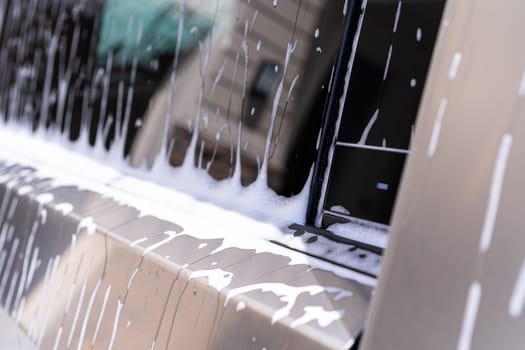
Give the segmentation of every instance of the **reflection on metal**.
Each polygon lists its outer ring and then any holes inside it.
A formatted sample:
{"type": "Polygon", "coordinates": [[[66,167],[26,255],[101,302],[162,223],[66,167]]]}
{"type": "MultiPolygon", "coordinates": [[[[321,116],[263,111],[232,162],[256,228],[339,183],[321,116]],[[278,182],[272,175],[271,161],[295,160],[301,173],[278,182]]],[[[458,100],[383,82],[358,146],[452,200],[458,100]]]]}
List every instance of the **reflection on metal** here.
{"type": "Polygon", "coordinates": [[[517,36],[525,31],[525,3],[519,0],[502,3],[487,0],[448,1],[429,78],[418,120],[418,128],[403,180],[397,205],[394,213],[390,241],[362,345],[365,350],[399,349],[523,349],[525,342],[523,302],[525,298],[523,263],[525,254],[525,237],[523,233],[523,207],[525,171],[523,153],[525,146],[525,100],[524,96],[525,44],[517,36]]]}
{"type": "MultiPolygon", "coordinates": [[[[225,239],[203,239],[192,235],[192,228],[141,214],[139,210],[93,192],[63,185],[56,185],[53,179],[42,177],[32,168],[3,162],[0,166],[0,301],[3,308],[20,326],[38,347],[49,349],[71,348],[156,349],[176,348],[199,349],[337,349],[350,348],[362,330],[372,288],[305,263],[293,263],[287,254],[259,252],[257,240],[251,248],[224,247],[225,239]]],[[[210,232],[217,228],[210,224],[210,232]]]]}
{"type": "Polygon", "coordinates": [[[242,156],[242,183],[246,185],[254,182],[264,162],[268,162],[269,184],[277,191],[286,195],[295,194],[302,189],[314,159],[315,143],[320,126],[332,68],[339,45],[345,19],[342,0],[332,1],[321,0],[272,2],[256,0],[252,1],[235,0],[231,2],[231,8],[216,15],[218,20],[227,21],[229,26],[218,26],[200,48],[189,53],[177,68],[176,79],[167,79],[152,100],[152,106],[145,115],[145,123],[138,136],[131,159],[134,166],[146,162],[151,165],[161,146],[159,135],[167,116],[174,142],[170,156],[172,164],[181,165],[186,157],[191,157],[199,167],[206,168],[215,179],[230,178],[235,170],[235,153],[238,147],[242,156]],[[294,46],[293,52],[288,52],[289,44],[294,46]],[[198,141],[192,139],[193,134],[198,137],[198,141]]]}

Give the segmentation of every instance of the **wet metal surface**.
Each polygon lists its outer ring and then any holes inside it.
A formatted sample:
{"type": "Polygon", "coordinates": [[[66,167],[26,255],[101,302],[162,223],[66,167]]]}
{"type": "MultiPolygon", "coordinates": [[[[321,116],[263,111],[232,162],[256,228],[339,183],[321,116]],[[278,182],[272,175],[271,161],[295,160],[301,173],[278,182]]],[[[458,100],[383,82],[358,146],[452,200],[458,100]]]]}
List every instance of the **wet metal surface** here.
{"type": "Polygon", "coordinates": [[[154,349],[178,348],[183,349],[348,349],[362,330],[370,297],[371,287],[311,266],[307,263],[291,263],[289,256],[247,248],[223,247],[223,239],[201,239],[191,234],[191,228],[142,214],[139,210],[90,191],[46,181],[34,169],[0,162],[0,300],[3,310],[12,317],[38,347],[49,349],[73,348],[154,349]]]}
{"type": "Polygon", "coordinates": [[[362,345],[365,350],[399,349],[523,349],[525,342],[525,276],[523,223],[525,126],[525,44],[515,36],[525,31],[525,3],[519,0],[504,2],[459,0],[448,2],[425,95],[422,103],[413,151],[409,158],[393,220],[390,241],[362,345]]]}
{"type": "Polygon", "coordinates": [[[0,343],[0,350],[35,350],[36,348],[29,338],[16,323],[15,320],[11,319],[7,313],[0,309],[0,325],[1,329],[0,333],[2,337],[2,341],[0,343]]]}

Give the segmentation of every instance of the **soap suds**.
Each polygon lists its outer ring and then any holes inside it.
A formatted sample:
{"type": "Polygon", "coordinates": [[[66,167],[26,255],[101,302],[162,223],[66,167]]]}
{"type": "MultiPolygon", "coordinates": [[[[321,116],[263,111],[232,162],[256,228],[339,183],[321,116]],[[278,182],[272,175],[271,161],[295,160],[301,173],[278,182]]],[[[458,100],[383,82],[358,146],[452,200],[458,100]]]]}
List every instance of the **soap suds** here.
{"type": "Polygon", "coordinates": [[[340,205],[335,205],[330,208],[330,212],[331,211],[346,215],[350,215],[350,213],[344,206],[340,205]]]}
{"type": "Polygon", "coordinates": [[[357,223],[338,223],[328,227],[328,230],[339,236],[349,239],[382,248],[386,248],[388,241],[388,235],[386,231],[377,228],[370,225],[366,225],[357,223]]]}
{"type": "Polygon", "coordinates": [[[509,302],[508,309],[509,315],[514,318],[520,318],[523,312],[523,308],[525,303],[525,259],[524,259],[521,266],[518,276],[515,282],[511,298],[509,302]]]}
{"type": "Polygon", "coordinates": [[[449,70],[448,79],[451,80],[455,80],[457,76],[462,59],[462,53],[460,52],[456,52],[453,57],[451,65],[449,70]]]}
{"type": "Polygon", "coordinates": [[[344,310],[330,311],[325,310],[323,307],[317,306],[308,306],[303,308],[304,314],[300,317],[295,320],[291,323],[291,327],[294,328],[304,325],[312,321],[316,321],[321,327],[326,327],[333,322],[342,318],[344,314],[344,310]]]}
{"type": "Polygon", "coordinates": [[[492,180],[488,202],[481,236],[479,250],[484,253],[490,248],[497,215],[506,168],[512,145],[512,136],[509,134],[505,134],[502,138],[492,176],[492,180]]]}
{"type": "Polygon", "coordinates": [[[481,285],[475,281],[470,287],[464,313],[460,336],[458,341],[457,350],[469,350],[471,347],[471,343],[478,312],[481,296],[481,285]]]}
{"type": "Polygon", "coordinates": [[[434,124],[428,149],[427,153],[429,157],[433,157],[436,151],[440,135],[443,118],[445,114],[448,102],[447,98],[442,98],[440,103],[434,124]]]}
{"type": "Polygon", "coordinates": [[[203,278],[207,278],[209,286],[215,289],[219,292],[231,284],[233,276],[232,272],[225,271],[221,269],[214,269],[212,270],[199,270],[195,271],[190,274],[189,279],[203,278]]]}
{"type": "MultiPolygon", "coordinates": [[[[202,240],[221,239],[222,244],[213,253],[233,247],[244,249],[255,249],[256,253],[266,252],[285,256],[290,259],[290,264],[303,264],[324,270],[331,271],[341,278],[352,279],[367,285],[376,285],[375,279],[312,257],[276,245],[268,241],[282,241],[284,236],[282,229],[279,225],[259,221],[234,211],[221,208],[212,204],[198,201],[186,194],[151,181],[125,175],[114,169],[96,162],[53,143],[44,141],[37,137],[28,137],[26,134],[0,128],[0,146],[6,145],[15,146],[19,151],[16,155],[6,151],[6,147],[0,147],[0,159],[37,167],[34,177],[54,179],[50,182],[50,188],[58,188],[62,186],[73,186],[99,193],[120,203],[137,208],[141,216],[152,215],[160,219],[176,223],[186,230],[178,235],[188,235],[202,240]],[[40,153],[57,155],[54,157],[40,157],[40,153]],[[204,214],[208,220],[201,220],[204,214]],[[89,168],[89,172],[79,170],[89,168]],[[100,178],[91,176],[96,173],[100,178]],[[40,159],[46,159],[45,163],[40,159]]],[[[304,212],[306,200],[294,201],[299,205],[282,207],[278,217],[282,224],[290,224],[295,212],[304,212]]],[[[247,188],[247,192],[234,196],[247,202],[259,200],[260,190],[247,188]]],[[[132,243],[136,245],[147,241],[149,237],[144,237],[132,243]]],[[[307,191],[303,194],[307,199],[307,191]]],[[[226,192],[230,197],[232,192],[226,192]]]]}

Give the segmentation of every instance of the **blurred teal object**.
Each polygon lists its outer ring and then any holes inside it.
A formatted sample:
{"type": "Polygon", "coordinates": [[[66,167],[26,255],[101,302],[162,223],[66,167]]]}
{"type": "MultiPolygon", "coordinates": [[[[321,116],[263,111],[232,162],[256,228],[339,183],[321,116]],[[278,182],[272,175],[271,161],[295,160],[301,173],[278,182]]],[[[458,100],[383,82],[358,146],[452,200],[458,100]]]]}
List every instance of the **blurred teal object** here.
{"type": "Polygon", "coordinates": [[[189,51],[198,44],[199,40],[206,36],[213,26],[212,20],[193,11],[185,6],[182,12],[178,1],[168,0],[106,0],[97,53],[98,61],[105,61],[109,51],[114,50],[114,62],[118,64],[130,64],[136,56],[140,64],[145,64],[162,54],[174,54],[179,33],[179,23],[183,18],[183,28],[180,48],[181,52],[189,51]]]}

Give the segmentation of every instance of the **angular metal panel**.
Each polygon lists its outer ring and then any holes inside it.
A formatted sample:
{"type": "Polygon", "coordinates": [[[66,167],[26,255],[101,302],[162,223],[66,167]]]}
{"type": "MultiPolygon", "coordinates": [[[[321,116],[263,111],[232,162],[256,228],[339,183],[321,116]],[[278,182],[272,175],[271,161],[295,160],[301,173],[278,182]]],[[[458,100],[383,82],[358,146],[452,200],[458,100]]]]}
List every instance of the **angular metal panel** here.
{"type": "MultiPolygon", "coordinates": [[[[195,229],[143,214],[140,210],[95,193],[52,181],[43,182],[36,168],[0,164],[0,300],[2,307],[23,330],[38,348],[181,349],[337,349],[350,348],[362,330],[371,294],[371,286],[337,276],[332,272],[313,267],[311,258],[306,257],[303,263],[292,263],[290,255],[259,251],[256,240],[251,248],[223,247],[224,238],[203,239],[191,234],[195,229]]],[[[211,223],[206,229],[214,230],[211,223]]]]}
{"type": "Polygon", "coordinates": [[[525,46],[519,35],[525,31],[525,3],[519,0],[506,2],[459,0],[448,2],[435,55],[422,106],[412,153],[409,157],[394,216],[391,237],[363,342],[362,349],[522,349],[525,342],[523,304],[525,296],[524,276],[525,237],[522,232],[525,167],[524,159],[525,141],[525,46]]]}

